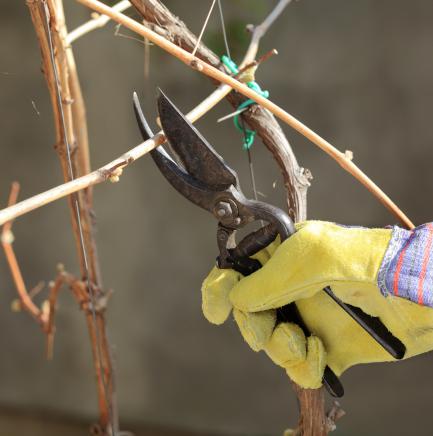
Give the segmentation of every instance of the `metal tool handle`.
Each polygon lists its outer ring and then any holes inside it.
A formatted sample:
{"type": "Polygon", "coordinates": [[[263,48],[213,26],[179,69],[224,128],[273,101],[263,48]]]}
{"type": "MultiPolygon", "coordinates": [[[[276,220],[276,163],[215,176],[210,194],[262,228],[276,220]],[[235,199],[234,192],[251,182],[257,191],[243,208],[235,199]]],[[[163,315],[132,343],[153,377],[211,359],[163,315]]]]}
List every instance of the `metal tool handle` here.
{"type": "MultiPolygon", "coordinates": [[[[304,332],[305,336],[309,336],[311,334],[303,321],[295,304],[292,303],[281,308],[277,309],[277,323],[282,322],[293,322],[300,326],[304,332]]],[[[331,369],[326,365],[323,377],[323,383],[330,394],[334,397],[339,398],[344,395],[344,388],[339,379],[331,369]]],[[[245,276],[248,276],[262,267],[261,263],[254,259],[248,258],[244,258],[241,262],[240,258],[236,261],[240,263],[234,263],[233,268],[245,276]]]]}
{"type": "Polygon", "coordinates": [[[365,313],[358,307],[345,303],[337,297],[329,286],[327,286],[322,290],[331,298],[350,316],[374,339],[394,358],[399,360],[403,358],[406,352],[406,348],[404,344],[388,330],[378,317],[374,317],[365,313]]]}
{"type": "Polygon", "coordinates": [[[278,234],[278,232],[274,224],[271,223],[251,233],[246,236],[239,242],[235,248],[230,249],[230,253],[234,259],[246,258],[252,256],[261,250],[265,248],[274,241],[278,234]]]}

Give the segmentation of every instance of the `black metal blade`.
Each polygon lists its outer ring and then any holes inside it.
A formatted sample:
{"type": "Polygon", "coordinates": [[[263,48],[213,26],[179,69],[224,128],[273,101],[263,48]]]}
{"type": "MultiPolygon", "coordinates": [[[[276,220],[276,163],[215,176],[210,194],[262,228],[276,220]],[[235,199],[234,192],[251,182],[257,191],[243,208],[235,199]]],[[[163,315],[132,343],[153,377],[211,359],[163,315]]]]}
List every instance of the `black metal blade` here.
{"type": "MultiPolygon", "coordinates": [[[[161,145],[150,152],[154,161],[163,175],[178,192],[195,204],[211,212],[214,202],[214,192],[205,185],[196,180],[183,170],[168,154],[161,145]]],[[[145,118],[141,108],[137,94],[134,91],[133,98],[133,103],[134,111],[141,134],[145,141],[153,136],[153,134],[145,118]]]]}
{"type": "MultiPolygon", "coordinates": [[[[142,111],[141,105],[138,96],[135,91],[133,94],[133,104],[134,112],[143,140],[146,141],[154,136],[154,135],[142,111]]],[[[165,157],[170,160],[174,162],[173,160],[165,150],[162,145],[151,151],[150,152],[152,156],[157,152],[161,153],[165,157]]]]}
{"type": "Polygon", "coordinates": [[[222,158],[213,148],[200,133],[185,117],[160,89],[160,94],[158,98],[158,109],[162,127],[168,141],[189,174],[215,191],[220,191],[225,189],[232,185],[237,186],[237,177],[235,172],[229,168],[222,158]]]}

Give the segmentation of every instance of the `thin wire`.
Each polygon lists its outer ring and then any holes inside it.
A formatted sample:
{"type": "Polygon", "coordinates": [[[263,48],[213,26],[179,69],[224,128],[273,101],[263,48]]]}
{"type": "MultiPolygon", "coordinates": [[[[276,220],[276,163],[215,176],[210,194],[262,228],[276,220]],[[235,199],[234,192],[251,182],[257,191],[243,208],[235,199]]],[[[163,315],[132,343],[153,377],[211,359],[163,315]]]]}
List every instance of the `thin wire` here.
{"type": "Polygon", "coordinates": [[[222,28],[223,35],[226,52],[226,53],[231,60],[231,56],[228,41],[227,37],[225,24],[223,12],[222,7],[221,0],[218,0],[218,5],[220,17],[222,28]]]}
{"type": "MultiPolygon", "coordinates": [[[[254,195],[254,198],[257,202],[258,198],[254,170],[251,153],[250,149],[248,147],[247,152],[248,160],[251,183],[254,195]]],[[[230,60],[231,58],[230,51],[227,36],[225,25],[224,16],[222,7],[221,0],[218,0],[218,4],[223,35],[226,52],[230,60]]],[[[219,119],[218,122],[220,122],[245,111],[247,108],[235,111],[233,113],[219,119]]],[[[241,125],[244,126],[244,122],[241,116],[241,125]]],[[[244,130],[244,137],[245,135],[245,128],[244,130]]]]}
{"type": "Polygon", "coordinates": [[[192,55],[195,56],[195,54],[201,41],[203,35],[214,7],[216,2],[216,0],[213,0],[212,4],[210,8],[204,23],[202,27],[201,31],[197,40],[197,42],[193,50],[192,55]]]}
{"type": "Polygon", "coordinates": [[[227,120],[236,116],[237,115],[239,115],[245,111],[248,110],[248,107],[247,107],[240,109],[226,115],[218,119],[217,118],[217,123],[219,123],[227,120]]]}
{"type": "Polygon", "coordinates": [[[247,149],[248,160],[250,172],[252,186],[254,194],[254,198],[257,202],[258,199],[255,179],[254,170],[251,153],[250,149],[247,149]]]}
{"type": "MultiPolygon", "coordinates": [[[[257,202],[258,199],[258,195],[257,193],[256,184],[254,170],[252,159],[252,156],[249,148],[248,147],[247,152],[248,160],[250,176],[252,188],[253,190],[254,198],[257,202]]],[[[242,117],[240,117],[240,122],[242,127],[244,127],[244,121],[242,117]]],[[[261,220],[262,225],[263,225],[263,221],[261,220]]]]}
{"type": "MultiPolygon", "coordinates": [[[[67,153],[68,171],[70,180],[74,180],[74,174],[71,155],[71,149],[68,138],[61,94],[57,66],[55,60],[53,43],[49,19],[49,11],[46,2],[44,2],[44,10],[50,53],[50,58],[56,84],[56,96],[59,109],[63,133],[67,153]]],[[[71,195],[74,203],[75,213],[79,231],[80,243],[84,266],[86,273],[86,280],[91,302],[92,319],[94,324],[98,358],[102,370],[102,353],[99,332],[97,327],[97,323],[95,307],[95,297],[93,288],[91,284],[89,270],[87,253],[85,245],[77,193],[71,195]]],[[[101,370],[101,379],[103,387],[105,400],[109,410],[109,420],[113,436],[117,436],[113,420],[113,416],[111,408],[111,403],[108,396],[108,391],[103,372],[101,370]]]]}

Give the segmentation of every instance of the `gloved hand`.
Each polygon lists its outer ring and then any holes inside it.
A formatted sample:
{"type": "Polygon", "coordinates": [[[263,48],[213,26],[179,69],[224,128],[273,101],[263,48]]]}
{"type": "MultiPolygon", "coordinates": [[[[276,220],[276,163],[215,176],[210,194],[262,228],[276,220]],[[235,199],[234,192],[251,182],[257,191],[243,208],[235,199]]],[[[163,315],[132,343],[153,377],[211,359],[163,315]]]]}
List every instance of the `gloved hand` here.
{"type": "Polygon", "coordinates": [[[256,255],[264,267],[246,278],[233,270],[214,268],[204,282],[202,288],[202,306],[205,317],[214,324],[222,324],[233,310],[234,317],[245,340],[254,351],[264,350],[274,363],[284,368],[292,380],[304,388],[317,388],[321,386],[324,368],[327,364],[338,375],[351,366],[360,363],[390,361],[394,359],[333,301],[321,289],[329,285],[335,294],[346,303],[359,307],[366,313],[380,318],[390,331],[406,345],[406,358],[433,349],[433,224],[426,224],[410,232],[401,228],[371,229],[341,226],[336,224],[316,221],[308,221],[297,225],[297,232],[281,244],[277,241],[256,255]],[[302,318],[311,333],[311,337],[306,337],[300,327],[292,323],[276,323],[276,309],[294,301],[302,318]]]}

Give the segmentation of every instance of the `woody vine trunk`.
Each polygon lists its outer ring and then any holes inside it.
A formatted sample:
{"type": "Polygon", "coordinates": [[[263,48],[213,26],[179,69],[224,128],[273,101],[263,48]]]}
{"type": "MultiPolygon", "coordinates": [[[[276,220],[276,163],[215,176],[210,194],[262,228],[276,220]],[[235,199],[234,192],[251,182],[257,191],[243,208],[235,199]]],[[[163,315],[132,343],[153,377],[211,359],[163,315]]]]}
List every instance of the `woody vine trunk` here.
{"type": "MultiPolygon", "coordinates": [[[[66,44],[67,33],[62,0],[27,0],[27,2],[41,51],[42,67],[50,95],[52,104],[56,138],[55,149],[58,155],[63,174],[64,181],[69,181],[69,176],[66,143],[71,144],[71,152],[73,172],[76,177],[90,172],[90,164],[85,107],[80,87],[79,80],[71,47],[66,44]],[[50,57],[50,47],[46,25],[46,13],[49,17],[49,24],[58,74],[67,138],[65,137],[62,125],[61,111],[57,101],[57,85],[50,57]]],[[[92,307],[89,289],[86,285],[87,301],[86,308],[82,308],[85,314],[92,350],[97,387],[99,411],[99,422],[92,429],[92,434],[100,436],[109,436],[109,425],[113,423],[114,431],[118,428],[116,406],[114,396],[114,382],[113,365],[106,331],[105,304],[99,304],[105,301],[105,294],[103,290],[94,234],[92,191],[91,187],[68,197],[71,221],[83,284],[90,283],[97,304],[92,307]],[[75,211],[75,197],[78,201],[86,257],[81,246],[79,225],[75,211]]]]}
{"type": "MultiPolygon", "coordinates": [[[[311,174],[299,165],[291,147],[279,124],[271,113],[256,105],[242,114],[244,120],[257,134],[271,153],[278,165],[282,174],[286,190],[287,206],[289,214],[294,221],[301,221],[306,219],[307,211],[307,191],[311,174]]],[[[178,17],[171,13],[169,9],[158,0],[130,0],[143,19],[145,25],[187,51],[192,52],[197,43],[197,38],[178,17]]],[[[330,428],[325,411],[325,405],[323,389],[313,390],[306,390],[292,383],[297,396],[300,411],[298,426],[295,431],[295,435],[314,436],[326,436],[330,428]]],[[[222,69],[222,65],[218,56],[202,43],[200,43],[196,52],[197,57],[215,67],[222,69]]],[[[226,97],[235,110],[245,98],[237,92],[232,92],[226,97]]]]}

